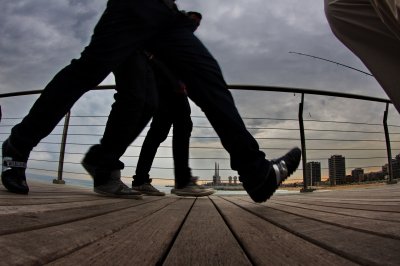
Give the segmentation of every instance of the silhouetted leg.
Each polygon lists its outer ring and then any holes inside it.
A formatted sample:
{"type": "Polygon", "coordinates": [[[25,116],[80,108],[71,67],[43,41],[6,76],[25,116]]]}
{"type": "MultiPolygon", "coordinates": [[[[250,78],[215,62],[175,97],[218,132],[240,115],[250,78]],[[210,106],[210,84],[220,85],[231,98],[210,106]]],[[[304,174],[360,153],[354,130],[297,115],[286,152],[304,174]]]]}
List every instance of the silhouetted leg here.
{"type": "Polygon", "coordinates": [[[223,78],[221,71],[217,62],[199,40],[194,36],[189,27],[175,28],[175,30],[167,32],[161,36],[159,42],[161,45],[154,47],[154,52],[170,67],[175,71],[187,86],[189,97],[201,108],[216,131],[221,140],[223,146],[229,152],[231,159],[231,167],[239,172],[243,180],[251,180],[264,179],[269,169],[270,164],[265,158],[265,154],[260,150],[257,142],[247,130],[237,110],[232,97],[223,78]]]}
{"type": "Polygon", "coordinates": [[[52,131],[57,124],[83,94],[97,85],[113,70],[126,60],[131,53],[143,47],[145,42],[171,24],[176,15],[158,0],[136,1],[109,0],[106,9],[95,28],[90,44],[83,51],[80,58],[76,60],[72,60],[71,64],[60,71],[46,87],[25,118],[13,128],[10,138],[14,146],[23,153],[27,153],[52,131]]]}
{"type": "Polygon", "coordinates": [[[165,110],[160,104],[160,108],[157,111],[156,115],[154,115],[153,119],[142,146],[137,165],[136,172],[135,183],[139,182],[147,181],[152,164],[158,148],[161,143],[166,139],[170,130],[172,124],[171,115],[168,113],[167,115],[168,110],[165,110]]]}
{"type": "Polygon", "coordinates": [[[173,103],[173,112],[174,116],[173,121],[173,135],[172,142],[174,163],[175,183],[175,188],[181,188],[186,186],[191,180],[192,175],[191,170],[189,166],[189,154],[190,138],[193,125],[190,115],[191,113],[190,105],[187,97],[183,94],[176,94],[173,103]]]}
{"type": "Polygon", "coordinates": [[[157,106],[158,99],[156,86],[152,70],[145,55],[141,52],[135,52],[129,59],[118,67],[114,72],[117,92],[114,96],[115,100],[107,122],[104,134],[102,139],[101,144],[110,156],[117,160],[123,155],[127,148],[137,137],[142,131],[154,114],[157,106]]]}

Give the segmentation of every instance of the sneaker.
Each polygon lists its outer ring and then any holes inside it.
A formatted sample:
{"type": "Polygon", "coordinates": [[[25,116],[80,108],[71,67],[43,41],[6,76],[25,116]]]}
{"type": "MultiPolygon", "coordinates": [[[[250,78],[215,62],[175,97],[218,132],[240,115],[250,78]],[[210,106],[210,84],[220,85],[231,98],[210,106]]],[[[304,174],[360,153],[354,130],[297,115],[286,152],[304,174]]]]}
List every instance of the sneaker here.
{"type": "Polygon", "coordinates": [[[212,195],[215,192],[213,188],[206,188],[202,186],[197,184],[197,179],[196,177],[192,177],[192,179],[185,187],[181,188],[175,188],[171,190],[171,194],[174,194],[180,196],[185,196],[200,197],[212,195]]]}
{"type": "Polygon", "coordinates": [[[266,176],[260,183],[255,185],[248,182],[243,182],[243,185],[250,197],[256,202],[264,202],[270,198],[275,192],[282,182],[286,180],[289,176],[295,172],[299,165],[301,158],[301,150],[296,147],[291,150],[283,156],[277,159],[271,160],[271,165],[266,176]]]}
{"type": "Polygon", "coordinates": [[[132,189],[133,189],[145,195],[154,196],[165,196],[165,193],[160,191],[153,186],[151,184],[151,179],[150,182],[146,183],[143,184],[138,186],[134,186],[134,180],[132,183],[132,189]]]}
{"type": "Polygon", "coordinates": [[[121,173],[120,169],[115,169],[113,170],[99,167],[93,164],[89,163],[86,155],[82,162],[82,165],[89,174],[90,174],[94,181],[94,192],[108,197],[125,198],[142,199],[141,193],[130,188],[122,182],[121,177],[121,173]]]}
{"type": "Polygon", "coordinates": [[[22,194],[28,194],[29,188],[26,180],[25,169],[26,171],[28,157],[23,156],[13,147],[8,139],[3,142],[2,149],[2,160],[3,158],[1,178],[2,183],[7,190],[13,193],[22,194]]]}
{"type": "Polygon", "coordinates": [[[132,189],[130,188],[121,181],[120,176],[120,170],[116,170],[111,173],[110,180],[106,183],[102,185],[95,186],[94,188],[94,192],[105,196],[112,197],[121,198],[142,199],[142,196],[140,192],[132,189]]]}

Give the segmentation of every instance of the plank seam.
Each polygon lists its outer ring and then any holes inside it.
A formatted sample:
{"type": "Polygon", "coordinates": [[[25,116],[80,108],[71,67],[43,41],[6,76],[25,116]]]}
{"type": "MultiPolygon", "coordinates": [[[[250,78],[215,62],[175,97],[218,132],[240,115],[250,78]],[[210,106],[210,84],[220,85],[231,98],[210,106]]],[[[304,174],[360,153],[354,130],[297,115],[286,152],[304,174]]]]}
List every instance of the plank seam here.
{"type": "MultiPolygon", "coordinates": [[[[250,262],[252,265],[256,265],[250,254],[245,247],[241,242],[239,237],[232,228],[232,226],[231,225],[223,214],[219,207],[216,204],[212,198],[210,198],[211,201],[218,212],[225,223],[227,227],[237,242],[240,247],[243,251],[247,258],[250,262]]],[[[217,197],[222,198],[221,196],[217,196],[217,197]]]]}
{"type": "MultiPolygon", "coordinates": [[[[319,219],[306,216],[299,214],[293,213],[289,211],[281,210],[281,209],[269,206],[261,205],[260,203],[260,207],[261,206],[279,211],[307,219],[322,223],[347,229],[360,232],[374,235],[382,237],[396,240],[400,240],[400,237],[372,231],[367,230],[354,227],[347,226],[327,221],[324,221],[319,219]]],[[[320,212],[323,212],[338,215],[361,218],[368,219],[368,218],[356,216],[337,214],[339,213],[333,213],[322,211],[320,212]]],[[[243,201],[245,202],[252,203],[254,203],[243,199],[238,199],[243,201]]],[[[379,219],[369,219],[372,220],[377,220],[379,219]]],[[[288,206],[288,205],[281,204],[281,205],[288,206]]],[[[385,221],[387,220],[379,220],[381,221],[385,221]]],[[[392,221],[387,221],[389,222],[394,222],[392,221]]],[[[274,203],[277,204],[279,203],[274,203]]]]}
{"type": "MultiPolygon", "coordinates": [[[[257,213],[249,210],[239,205],[232,201],[225,198],[221,198],[256,216],[282,229],[307,241],[316,245],[322,248],[339,256],[349,260],[355,263],[365,265],[379,265],[367,260],[365,260],[361,258],[353,256],[350,254],[344,253],[337,249],[333,247],[327,245],[322,242],[319,241],[309,237],[308,236],[301,233],[299,233],[285,226],[280,224],[257,213]]],[[[253,203],[255,205],[263,206],[261,204],[257,204],[253,203]]]]}
{"type": "MultiPolygon", "coordinates": [[[[83,246],[78,246],[69,252],[64,254],[61,256],[50,260],[44,263],[48,264],[54,262],[71,254],[96,242],[106,238],[113,234],[114,234],[134,224],[135,224],[159,211],[163,210],[165,208],[169,205],[177,201],[176,199],[175,201],[174,201],[159,208],[145,215],[140,219],[132,223],[127,223],[126,225],[114,230],[112,230],[112,232],[104,234],[104,235],[87,243],[82,245],[83,246]]],[[[151,203],[156,201],[160,199],[152,201],[133,206],[134,207],[142,205],[147,203],[151,203]]],[[[128,208],[123,208],[126,209],[128,208]]]]}
{"type": "Polygon", "coordinates": [[[148,204],[162,199],[157,199],[151,201],[140,203],[134,206],[122,207],[105,212],[103,212],[86,216],[84,216],[68,220],[58,221],[60,222],[48,223],[40,225],[37,225],[29,227],[21,228],[17,230],[13,230],[11,229],[0,234],[0,236],[3,236],[12,234],[21,233],[29,231],[38,230],[49,227],[62,225],[65,224],[73,222],[80,221],[93,218],[115,212],[146,204],[148,204]]]}
{"type": "MultiPolygon", "coordinates": [[[[365,205],[367,204],[357,204],[361,206],[359,208],[347,207],[343,206],[339,207],[325,205],[322,203],[309,202],[308,200],[307,202],[295,201],[285,200],[281,201],[275,200],[271,200],[272,202],[281,203],[285,202],[286,203],[290,203],[305,204],[309,205],[322,207],[337,208],[341,208],[351,210],[355,210],[372,211],[379,212],[396,213],[400,213],[399,211],[383,210],[376,210],[366,209],[364,205],[365,205]]],[[[351,204],[355,204],[353,203],[339,202],[335,202],[332,204],[346,205],[351,204]]],[[[380,207],[395,206],[397,205],[373,205],[375,207],[380,207]]],[[[323,202],[327,204],[331,203],[333,202],[323,202]]],[[[369,205],[368,205],[366,206],[370,206],[372,205],[369,205]]]]}
{"type": "MultiPolygon", "coordinates": [[[[197,200],[197,197],[193,202],[186,214],[184,218],[179,226],[172,239],[170,243],[161,256],[159,260],[156,264],[157,265],[163,265],[171,250],[175,243],[177,238],[178,238],[179,234],[183,227],[194,205],[197,200]]],[[[183,199],[178,199],[181,200],[183,199]]]]}
{"type": "MultiPolygon", "coordinates": [[[[36,203],[38,202],[26,202],[26,199],[38,201],[45,199],[54,199],[56,200],[58,198],[25,198],[27,199],[21,198],[0,198],[0,201],[5,199],[11,201],[16,199],[20,199],[23,201],[19,202],[13,202],[13,204],[4,204],[4,202],[0,202],[0,207],[19,206],[23,206],[42,205],[50,205],[68,203],[81,202],[82,200],[87,201],[93,202],[98,201],[103,199],[96,199],[92,197],[83,197],[81,198],[75,198],[75,200],[62,201],[52,202],[36,203]]],[[[59,199],[65,199],[63,198],[65,197],[61,198],[59,199]]]]}
{"type": "MultiPolygon", "coordinates": [[[[371,220],[381,221],[390,222],[400,223],[400,221],[396,220],[384,219],[374,218],[370,218],[358,215],[353,215],[324,210],[317,210],[305,207],[306,206],[296,206],[290,205],[290,203],[297,203],[295,202],[289,202],[289,204],[285,204],[286,203],[275,201],[274,202],[275,204],[292,207],[302,209],[314,211],[319,212],[328,213],[338,215],[351,217],[360,218],[371,220]]],[[[358,210],[372,212],[385,212],[387,211],[382,211],[366,210],[354,208],[344,208],[342,209],[353,210],[358,210]]],[[[313,205],[316,206],[330,208],[338,208],[340,207],[335,207],[325,206],[313,205]]],[[[399,213],[397,212],[387,212],[390,213],[399,213]]]]}

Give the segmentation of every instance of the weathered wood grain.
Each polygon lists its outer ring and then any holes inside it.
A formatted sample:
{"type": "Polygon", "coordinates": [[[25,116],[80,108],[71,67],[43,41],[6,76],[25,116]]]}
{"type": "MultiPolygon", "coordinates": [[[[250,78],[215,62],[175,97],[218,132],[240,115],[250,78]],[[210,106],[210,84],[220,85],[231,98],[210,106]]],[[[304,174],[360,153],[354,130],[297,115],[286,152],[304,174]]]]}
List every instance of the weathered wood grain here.
{"type": "Polygon", "coordinates": [[[235,238],[214,206],[208,198],[199,198],[196,201],[183,226],[174,244],[165,261],[164,265],[251,265],[251,263],[235,238]]]}
{"type": "MultiPolygon", "coordinates": [[[[11,234],[0,236],[0,256],[2,259],[0,263],[4,265],[35,265],[47,263],[64,256],[113,234],[146,217],[149,216],[177,200],[176,198],[168,197],[161,201],[151,201],[151,204],[142,204],[104,214],[88,218],[71,221],[69,217],[65,216],[67,222],[55,226],[45,227],[40,229],[11,234]]],[[[138,200],[133,201],[138,203],[138,200]]]]}
{"type": "Polygon", "coordinates": [[[50,265],[155,265],[162,260],[172,242],[188,212],[193,203],[194,199],[175,199],[175,201],[165,198],[170,203],[157,211],[136,222],[132,221],[130,225],[93,243],[57,260],[53,261],[50,265]]]}
{"type": "MultiPolygon", "coordinates": [[[[232,229],[235,233],[252,260],[257,265],[353,265],[355,264],[339,256],[301,238],[292,233],[285,230],[265,220],[226,200],[216,197],[211,198],[216,204],[232,229]]],[[[264,208],[254,204],[253,208],[262,209],[264,208]]],[[[245,201],[242,205],[248,206],[245,201]]]]}
{"type": "MultiPolygon", "coordinates": [[[[380,265],[383,261],[385,265],[398,265],[400,260],[400,240],[390,238],[337,226],[331,224],[282,211],[268,207],[268,203],[264,204],[256,204],[245,201],[234,201],[237,205],[265,220],[270,222],[290,232],[299,236],[305,240],[315,244],[360,264],[369,265],[380,265]]],[[[232,199],[227,200],[232,201],[232,199]]]]}
{"type": "Polygon", "coordinates": [[[340,208],[335,208],[329,207],[328,209],[320,206],[316,207],[310,207],[303,204],[290,203],[284,202],[285,203],[267,202],[266,206],[282,211],[327,223],[329,223],[347,228],[366,232],[400,240],[400,222],[391,220],[386,212],[374,211],[374,218],[367,218],[363,216],[372,216],[370,215],[365,215],[364,210],[360,212],[360,211],[353,209],[349,209],[345,215],[340,208]]]}
{"type": "Polygon", "coordinates": [[[0,265],[97,265],[307,265],[400,265],[400,185],[386,185],[365,189],[338,190],[308,193],[277,194],[265,203],[255,205],[248,196],[212,196],[208,198],[182,198],[168,195],[164,197],[146,197],[142,200],[108,198],[98,196],[89,189],[79,189],[70,186],[39,183],[29,181],[31,189],[30,195],[18,195],[10,193],[0,186],[0,265]]]}

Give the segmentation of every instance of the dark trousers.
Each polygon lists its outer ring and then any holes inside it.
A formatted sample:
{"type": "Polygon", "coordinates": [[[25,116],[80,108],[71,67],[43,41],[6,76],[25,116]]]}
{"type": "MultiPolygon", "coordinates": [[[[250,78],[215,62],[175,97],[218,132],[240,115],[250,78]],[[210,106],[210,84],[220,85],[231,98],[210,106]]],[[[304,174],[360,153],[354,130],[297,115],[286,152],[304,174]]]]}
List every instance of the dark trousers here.
{"type": "Polygon", "coordinates": [[[265,154],[259,149],[259,145],[253,137],[247,130],[241,117],[236,107],[232,96],[228,89],[220,68],[217,62],[198,38],[194,36],[190,28],[181,23],[167,32],[157,36],[157,40],[151,48],[153,53],[161,60],[167,64],[179,77],[186,84],[189,98],[203,111],[218,135],[224,148],[230,153],[231,163],[231,168],[237,170],[242,180],[250,179],[265,176],[271,163],[265,159],[265,154]]]}
{"type": "MultiPolygon", "coordinates": [[[[109,0],[105,11],[96,26],[89,45],[83,51],[80,58],[72,60],[70,64],[60,71],[48,84],[23,121],[12,129],[11,140],[14,145],[24,153],[27,153],[52,131],[57,124],[83,94],[99,84],[105,77],[115,70],[116,82],[122,89],[117,88],[116,100],[107,123],[111,125],[106,128],[104,137],[102,141],[108,152],[115,158],[120,157],[124,152],[127,146],[133,141],[140,131],[142,126],[135,122],[142,118],[132,110],[127,110],[127,105],[122,102],[131,98],[122,96],[131,96],[136,94],[128,80],[132,80],[132,75],[136,75],[135,80],[149,75],[143,76],[143,68],[134,73],[128,65],[135,61],[130,59],[133,54],[160,31],[171,25],[176,20],[173,12],[157,0],[138,1],[124,0],[109,0]],[[132,71],[123,79],[124,66],[132,71]],[[110,144],[116,140],[115,146],[110,144]],[[154,25],[163,25],[158,27],[154,25]]],[[[130,109],[134,109],[137,102],[132,101],[130,109]]],[[[137,90],[144,89],[138,86],[137,90]]],[[[147,120],[151,119],[151,114],[147,120]]]]}
{"type": "Polygon", "coordinates": [[[136,186],[149,181],[149,173],[155,156],[159,146],[167,137],[172,125],[173,125],[173,134],[172,141],[174,165],[175,187],[180,188],[186,186],[191,180],[191,170],[189,167],[189,153],[190,137],[192,129],[192,123],[190,115],[191,111],[187,96],[182,93],[177,93],[169,91],[161,91],[164,89],[161,87],[159,106],[154,116],[149,130],[143,143],[136,169],[136,174],[134,182],[136,186]]]}
{"type": "MultiPolygon", "coordinates": [[[[216,61],[204,46],[192,33],[192,23],[185,17],[169,9],[159,0],[109,0],[107,8],[96,26],[90,43],[83,51],[80,58],[76,60],[59,72],[47,86],[22,122],[12,129],[11,141],[17,148],[28,152],[50,133],[66,113],[83,94],[100,83],[107,75],[123,64],[134,51],[147,49],[153,52],[177,73],[187,85],[189,89],[189,96],[204,112],[219,136],[224,147],[229,153],[231,157],[231,167],[239,172],[243,180],[256,178],[265,175],[269,166],[264,153],[260,151],[257,142],[247,130],[236,108],[232,97],[223,78],[221,71],[216,61]]],[[[135,113],[125,112],[113,107],[109,120],[118,117],[117,122],[130,124],[121,127],[128,127],[129,131],[120,132],[119,127],[106,129],[102,144],[113,143],[107,150],[117,161],[137,135],[138,124],[128,122],[134,120],[135,113]]]]}

